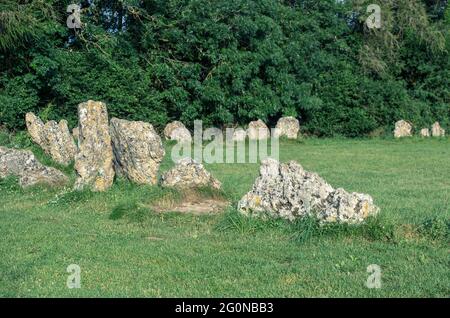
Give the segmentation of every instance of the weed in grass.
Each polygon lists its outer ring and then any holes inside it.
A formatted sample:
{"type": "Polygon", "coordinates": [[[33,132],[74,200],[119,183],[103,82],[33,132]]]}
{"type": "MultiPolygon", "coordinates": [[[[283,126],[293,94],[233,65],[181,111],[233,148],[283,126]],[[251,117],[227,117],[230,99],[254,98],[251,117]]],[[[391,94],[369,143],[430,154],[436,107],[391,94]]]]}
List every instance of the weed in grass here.
{"type": "Polygon", "coordinates": [[[434,217],[424,221],[423,223],[419,225],[418,229],[421,234],[434,240],[439,240],[448,241],[450,237],[450,219],[445,219],[441,217],[434,217]]]}
{"type": "Polygon", "coordinates": [[[108,219],[113,220],[125,219],[130,222],[137,223],[143,223],[145,220],[152,212],[148,209],[140,205],[135,202],[125,202],[119,204],[113,208],[108,219]]]}

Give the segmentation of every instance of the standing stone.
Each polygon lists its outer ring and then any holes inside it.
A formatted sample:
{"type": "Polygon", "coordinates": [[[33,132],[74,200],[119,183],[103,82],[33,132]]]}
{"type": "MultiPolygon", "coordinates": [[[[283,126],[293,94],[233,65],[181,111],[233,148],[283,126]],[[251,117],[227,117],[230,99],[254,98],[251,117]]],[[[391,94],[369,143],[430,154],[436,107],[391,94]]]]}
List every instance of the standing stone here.
{"type": "Polygon", "coordinates": [[[203,166],[204,165],[198,163],[194,160],[190,158],[183,158],[178,161],[175,167],[170,170],[166,172],[162,175],[162,180],[161,185],[164,187],[172,187],[187,188],[209,186],[216,189],[221,189],[221,183],[208,172],[203,166]]]}
{"type": "Polygon", "coordinates": [[[284,117],[279,119],[276,126],[277,130],[275,135],[278,137],[282,137],[284,136],[289,139],[297,139],[300,128],[299,122],[296,118],[292,117],[284,117]]]}
{"type": "Polygon", "coordinates": [[[78,105],[79,129],[79,150],[75,158],[75,167],[78,177],[75,186],[76,189],[82,189],[88,187],[95,191],[103,191],[107,189],[112,185],[114,177],[113,160],[113,154],[109,130],[107,109],[105,103],[88,100],[90,101],[78,105]]]}
{"type": "Polygon", "coordinates": [[[174,140],[178,142],[187,143],[191,143],[192,141],[192,137],[189,131],[184,125],[182,122],[178,121],[174,121],[168,124],[167,124],[164,130],[164,134],[166,139],[169,140],[174,140]]]}
{"type": "Polygon", "coordinates": [[[421,128],[420,135],[423,137],[430,137],[430,130],[427,128],[423,128],[422,130],[421,128]]]}
{"type": "Polygon", "coordinates": [[[239,127],[233,131],[232,140],[232,141],[237,142],[242,142],[246,140],[247,134],[247,133],[243,128],[239,127]]]}
{"type": "Polygon", "coordinates": [[[74,140],[78,141],[79,137],[79,129],[80,128],[77,127],[73,128],[72,133],[72,137],[73,135],[74,140]]]}
{"type": "Polygon", "coordinates": [[[302,166],[293,161],[283,165],[270,157],[262,161],[260,169],[260,175],[256,180],[251,191],[246,194],[238,203],[238,210],[245,215],[267,218],[282,218],[290,220],[311,216],[316,218],[321,222],[360,223],[369,216],[378,214],[379,209],[373,204],[373,200],[369,195],[357,193],[349,193],[342,189],[335,189],[318,175],[304,170],[302,166]]]}
{"type": "Polygon", "coordinates": [[[32,152],[28,150],[24,150],[12,149],[4,147],[0,147],[0,178],[4,178],[10,175],[19,177],[19,183],[23,188],[37,184],[48,184],[54,186],[58,186],[66,184],[68,182],[68,178],[60,171],[54,168],[45,166],[43,165],[37,160],[32,152]]]}
{"type": "Polygon", "coordinates": [[[26,123],[28,131],[33,141],[39,145],[47,154],[51,156],[54,161],[60,164],[67,165],[74,159],[76,152],[76,146],[68,128],[67,121],[61,120],[58,124],[54,121],[50,121],[45,124],[36,116],[32,113],[26,113],[26,123]]]}
{"type": "Polygon", "coordinates": [[[26,114],[25,119],[28,132],[30,135],[34,143],[38,144],[45,152],[48,147],[47,142],[44,131],[45,130],[43,121],[33,113],[30,112],[26,114]]]}
{"type": "Polygon", "coordinates": [[[445,130],[440,126],[439,122],[435,122],[432,126],[432,136],[435,137],[445,137],[445,130]]]}
{"type": "Polygon", "coordinates": [[[266,125],[262,120],[258,119],[257,121],[253,121],[249,123],[247,131],[248,138],[251,140],[262,140],[270,138],[270,131],[266,125]]]}
{"type": "Polygon", "coordinates": [[[129,180],[139,184],[156,184],[159,166],[165,154],[161,139],[151,124],[140,121],[130,121],[114,118],[110,120],[110,132],[114,155],[114,165],[116,174],[128,178],[129,180]]]}
{"type": "Polygon", "coordinates": [[[397,138],[408,137],[412,136],[412,125],[409,123],[403,120],[401,120],[395,123],[394,137],[397,138]]]}

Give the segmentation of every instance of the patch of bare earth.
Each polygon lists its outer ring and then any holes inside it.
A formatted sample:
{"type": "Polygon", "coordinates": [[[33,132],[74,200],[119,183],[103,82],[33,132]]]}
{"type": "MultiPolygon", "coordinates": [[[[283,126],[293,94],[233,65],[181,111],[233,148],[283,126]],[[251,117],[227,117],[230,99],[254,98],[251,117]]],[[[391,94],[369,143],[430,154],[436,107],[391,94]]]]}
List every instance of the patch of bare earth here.
{"type": "Polygon", "coordinates": [[[172,198],[164,198],[152,205],[152,209],[156,212],[169,212],[190,213],[198,215],[207,214],[213,214],[222,212],[229,206],[229,202],[222,198],[218,196],[208,197],[204,197],[200,194],[194,191],[190,191],[183,193],[181,198],[176,200],[172,198]]]}

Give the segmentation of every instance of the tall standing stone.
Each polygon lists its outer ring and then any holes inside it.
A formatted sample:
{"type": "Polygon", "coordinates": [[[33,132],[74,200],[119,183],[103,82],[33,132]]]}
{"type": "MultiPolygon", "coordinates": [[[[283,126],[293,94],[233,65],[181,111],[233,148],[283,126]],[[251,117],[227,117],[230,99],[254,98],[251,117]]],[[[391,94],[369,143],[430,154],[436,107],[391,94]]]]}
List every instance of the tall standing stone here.
{"type": "Polygon", "coordinates": [[[136,183],[141,184],[156,184],[159,166],[165,154],[161,139],[151,124],[140,121],[130,121],[114,118],[112,118],[110,124],[110,132],[112,141],[114,156],[114,166],[117,175],[123,176],[136,183]]]}
{"type": "Polygon", "coordinates": [[[88,187],[95,191],[105,191],[112,185],[115,173],[113,167],[113,153],[109,131],[107,108],[103,102],[89,101],[78,105],[79,129],[78,152],[75,158],[75,167],[78,177],[74,188],[81,189],[88,187]]]}
{"type": "Polygon", "coordinates": [[[297,139],[300,128],[300,126],[299,122],[296,118],[292,117],[283,117],[278,120],[276,127],[277,129],[277,134],[276,132],[277,137],[282,137],[284,136],[289,139],[297,139]]]}
{"type": "Polygon", "coordinates": [[[433,138],[434,137],[444,137],[445,135],[445,130],[440,126],[439,122],[435,122],[432,126],[432,130],[431,130],[433,138]]]}
{"type": "Polygon", "coordinates": [[[412,136],[412,125],[406,121],[404,120],[400,120],[395,123],[394,137],[397,138],[408,137],[412,136]]]}

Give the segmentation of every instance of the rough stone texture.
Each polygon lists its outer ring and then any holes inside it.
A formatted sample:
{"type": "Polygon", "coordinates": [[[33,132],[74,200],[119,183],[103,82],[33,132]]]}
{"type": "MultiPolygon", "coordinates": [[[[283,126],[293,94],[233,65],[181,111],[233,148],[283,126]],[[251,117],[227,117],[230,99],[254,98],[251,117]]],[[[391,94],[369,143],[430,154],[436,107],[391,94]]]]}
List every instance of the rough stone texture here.
{"type": "Polygon", "coordinates": [[[58,123],[51,121],[47,122],[45,125],[46,138],[48,142],[48,151],[51,157],[57,162],[62,164],[67,165],[74,159],[77,151],[77,148],[73,139],[72,135],[70,134],[66,120],[62,120],[58,123]]]}
{"type": "Polygon", "coordinates": [[[175,167],[163,174],[162,177],[161,185],[165,187],[174,187],[187,188],[196,187],[211,186],[212,188],[219,189],[221,188],[221,183],[208,172],[203,166],[204,165],[198,163],[194,160],[190,158],[184,158],[179,160],[175,167]]]}
{"type": "Polygon", "coordinates": [[[249,123],[247,131],[248,138],[251,140],[262,140],[270,138],[270,131],[266,125],[262,120],[258,119],[257,121],[253,121],[249,123]]]}
{"type": "Polygon", "coordinates": [[[45,124],[36,116],[32,113],[26,113],[26,123],[28,131],[33,141],[39,145],[45,152],[51,156],[53,160],[60,164],[67,165],[74,159],[77,148],[67,126],[67,121],[61,120],[58,124],[54,121],[50,121],[45,124]]]}
{"type": "Polygon", "coordinates": [[[109,130],[107,110],[106,105],[101,102],[89,101],[78,105],[79,129],[79,138],[78,142],[79,150],[75,158],[75,166],[78,176],[75,186],[76,190],[88,187],[95,191],[103,191],[107,189],[112,185],[115,173],[113,167],[113,154],[109,130]]]}
{"type": "Polygon", "coordinates": [[[284,117],[279,119],[276,126],[277,130],[276,131],[275,136],[279,137],[283,137],[283,136],[289,139],[297,139],[300,128],[300,126],[299,122],[296,118],[292,117],[284,117]]]}
{"type": "Polygon", "coordinates": [[[395,123],[394,137],[397,138],[407,137],[412,136],[412,125],[409,123],[403,120],[400,120],[395,123]]]}
{"type": "Polygon", "coordinates": [[[256,180],[251,191],[246,194],[238,203],[238,208],[241,213],[250,216],[255,216],[281,218],[292,220],[306,216],[312,216],[323,222],[359,223],[369,216],[377,214],[379,209],[373,204],[373,200],[369,195],[357,193],[349,193],[342,189],[335,189],[315,173],[306,171],[295,160],[283,165],[273,159],[269,158],[263,161],[260,170],[260,175],[256,180]]]}
{"type": "Polygon", "coordinates": [[[445,135],[445,130],[440,126],[439,122],[435,122],[432,126],[431,133],[433,137],[444,137],[445,135]]]}
{"type": "Polygon", "coordinates": [[[30,135],[33,141],[34,142],[40,146],[44,151],[48,148],[47,142],[44,131],[45,130],[43,121],[33,113],[30,112],[26,114],[25,119],[28,132],[30,135]]]}
{"type": "Polygon", "coordinates": [[[421,128],[420,135],[423,137],[430,137],[430,130],[427,128],[423,128],[422,130],[421,128]]]}
{"type": "Polygon", "coordinates": [[[0,178],[4,178],[10,175],[13,175],[19,177],[19,184],[23,187],[30,186],[41,183],[53,185],[63,185],[68,182],[68,178],[60,171],[54,168],[42,165],[35,157],[31,151],[25,150],[12,149],[4,147],[0,147],[0,178]]]}
{"type": "Polygon", "coordinates": [[[164,130],[164,135],[167,140],[175,140],[178,142],[188,143],[192,142],[192,137],[189,131],[184,125],[184,124],[178,121],[174,121],[168,124],[167,124],[164,130]]]}
{"type": "Polygon", "coordinates": [[[80,128],[76,127],[74,129],[73,127],[72,134],[73,137],[77,142],[79,138],[79,129],[80,128]]]}
{"type": "Polygon", "coordinates": [[[114,155],[114,165],[116,174],[128,178],[129,180],[139,184],[156,184],[159,166],[165,154],[161,139],[151,124],[140,121],[130,121],[114,118],[110,120],[110,132],[114,155]]]}
{"type": "Polygon", "coordinates": [[[239,127],[235,129],[233,133],[232,140],[233,141],[237,142],[241,142],[245,141],[247,136],[247,132],[242,128],[239,127]]]}

